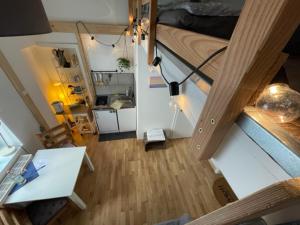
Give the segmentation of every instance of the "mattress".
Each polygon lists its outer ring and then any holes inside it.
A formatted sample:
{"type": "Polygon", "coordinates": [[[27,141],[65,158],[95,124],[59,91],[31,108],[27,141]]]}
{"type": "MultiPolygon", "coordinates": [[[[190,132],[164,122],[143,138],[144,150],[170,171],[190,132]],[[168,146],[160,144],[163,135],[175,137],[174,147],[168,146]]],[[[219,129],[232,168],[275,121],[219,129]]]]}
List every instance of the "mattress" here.
{"type": "Polygon", "coordinates": [[[205,16],[193,15],[183,9],[177,9],[175,10],[169,10],[161,12],[158,18],[158,23],[171,26],[204,34],[225,39],[230,39],[236,24],[238,20],[238,16],[205,16]]]}
{"type": "MultiPolygon", "coordinates": [[[[217,37],[229,40],[233,32],[239,17],[237,16],[208,16],[196,15],[190,14],[187,10],[183,9],[172,9],[160,12],[158,18],[158,23],[183,29],[215,37],[217,37]]],[[[283,51],[291,55],[298,56],[300,55],[300,25],[286,46],[283,51]]]]}

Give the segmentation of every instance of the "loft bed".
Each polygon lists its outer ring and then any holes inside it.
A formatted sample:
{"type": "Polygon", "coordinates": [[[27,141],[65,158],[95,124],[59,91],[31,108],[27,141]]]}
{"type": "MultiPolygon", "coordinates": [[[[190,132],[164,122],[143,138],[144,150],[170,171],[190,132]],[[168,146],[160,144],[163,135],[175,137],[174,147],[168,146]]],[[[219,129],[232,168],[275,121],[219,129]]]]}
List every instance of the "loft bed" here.
{"type": "MultiPolygon", "coordinates": [[[[218,1],[211,1],[201,0],[197,2],[193,1],[187,4],[187,1],[176,1],[163,6],[160,1],[146,0],[142,3],[141,17],[147,18],[146,27],[142,28],[148,32],[148,63],[151,64],[154,57],[154,49],[156,40],[184,62],[195,68],[215,51],[227,45],[227,50],[211,60],[200,71],[212,80],[213,84],[210,89],[209,95],[193,136],[192,147],[201,160],[210,158],[225,135],[225,131],[236,119],[246,106],[252,105],[259,94],[273,79],[287,59],[287,53],[294,56],[300,54],[300,41],[299,16],[296,16],[293,7],[300,7],[293,0],[286,0],[282,2],[262,0],[258,1],[246,0],[243,8],[244,1],[240,1],[240,7],[233,10],[224,5],[210,6],[205,9],[198,7],[199,2],[205,4],[218,1]],[[203,129],[208,131],[204,135],[203,129]],[[236,84],[234,79],[239,80],[236,84]],[[195,9],[197,13],[190,10],[195,9]]],[[[277,126],[283,134],[292,130],[291,134],[300,133],[299,122],[282,126],[277,126]]],[[[244,112],[252,117],[258,114],[249,109],[244,112]]],[[[262,127],[266,128],[267,122],[261,123],[262,127]]],[[[263,120],[255,119],[256,123],[263,120]]],[[[223,3],[227,1],[218,0],[223,3]]],[[[300,136],[296,135],[292,138],[300,136]]]]}
{"type": "MultiPolygon", "coordinates": [[[[211,53],[224,46],[228,45],[231,36],[238,21],[240,12],[243,6],[244,0],[236,0],[235,5],[229,4],[225,1],[216,0],[208,1],[203,0],[196,1],[178,0],[164,5],[162,0],[157,0],[157,9],[152,19],[156,21],[156,34],[154,38],[186,62],[195,67],[203,60],[208,57],[211,53]]],[[[300,28],[298,28],[286,46],[283,52],[293,55],[300,55],[300,28]]],[[[206,66],[201,71],[213,80],[216,76],[217,72],[221,62],[221,56],[214,59],[206,66]]],[[[151,15],[150,8],[150,1],[143,1],[141,16],[150,20],[151,15]]],[[[150,50],[148,57],[152,59],[152,51],[150,50]]],[[[150,47],[149,49],[154,49],[151,45],[152,40],[150,38],[150,47]]],[[[149,30],[147,26],[144,30],[149,30]]],[[[149,65],[152,61],[149,59],[149,65]]]]}

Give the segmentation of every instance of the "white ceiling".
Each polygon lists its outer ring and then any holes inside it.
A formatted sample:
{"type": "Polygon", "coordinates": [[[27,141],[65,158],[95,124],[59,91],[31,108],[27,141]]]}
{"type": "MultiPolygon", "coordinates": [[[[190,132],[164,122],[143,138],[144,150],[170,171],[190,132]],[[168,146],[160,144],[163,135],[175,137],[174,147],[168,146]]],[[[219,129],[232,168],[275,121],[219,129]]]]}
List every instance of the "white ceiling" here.
{"type": "Polygon", "coordinates": [[[49,20],[75,21],[81,20],[87,22],[95,22],[105,24],[120,24],[124,25],[128,24],[128,0],[42,0],[45,9],[49,20]]]}

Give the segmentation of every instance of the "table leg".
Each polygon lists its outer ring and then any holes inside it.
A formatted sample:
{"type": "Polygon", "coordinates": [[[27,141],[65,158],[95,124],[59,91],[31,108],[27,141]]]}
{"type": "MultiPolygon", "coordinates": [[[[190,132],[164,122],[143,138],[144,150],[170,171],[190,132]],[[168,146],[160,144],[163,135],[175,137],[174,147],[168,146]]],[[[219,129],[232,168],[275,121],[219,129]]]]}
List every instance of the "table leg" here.
{"type": "Polygon", "coordinates": [[[86,209],[86,205],[82,199],[81,199],[74,191],[70,197],[69,195],[69,198],[79,209],[84,210],[86,209]]]}
{"type": "Polygon", "coordinates": [[[89,168],[92,173],[94,171],[94,167],[93,164],[90,159],[87,153],[85,151],[84,160],[85,162],[89,168]]]}

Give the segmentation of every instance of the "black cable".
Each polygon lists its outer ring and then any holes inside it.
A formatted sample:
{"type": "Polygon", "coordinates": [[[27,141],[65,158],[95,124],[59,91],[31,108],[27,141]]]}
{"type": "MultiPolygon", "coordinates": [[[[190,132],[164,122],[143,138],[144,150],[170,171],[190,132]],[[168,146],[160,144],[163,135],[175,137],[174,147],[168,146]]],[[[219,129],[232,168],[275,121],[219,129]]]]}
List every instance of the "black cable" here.
{"type": "MultiPolygon", "coordinates": [[[[179,81],[179,85],[181,85],[187,80],[202,67],[209,61],[217,55],[222,52],[226,50],[227,48],[227,46],[224,47],[216,51],[211,55],[203,62],[196,68],[185,78],[180,82],[179,81]]],[[[171,84],[170,83],[166,78],[163,73],[163,71],[161,67],[161,62],[157,65],[159,65],[160,71],[163,78],[167,84],[171,84]]],[[[156,40],[155,47],[155,54],[157,58],[158,56],[157,49],[158,49],[157,45],[157,41],[156,40]]]]}
{"type": "Polygon", "coordinates": [[[163,73],[162,68],[160,63],[157,65],[159,65],[160,71],[163,78],[168,85],[170,85],[170,83],[166,78],[163,73]]]}
{"type": "Polygon", "coordinates": [[[188,79],[202,67],[209,61],[217,55],[222,52],[226,50],[227,48],[227,46],[224,47],[216,51],[211,55],[203,62],[196,68],[184,79],[178,84],[180,85],[182,84],[188,79]]]}
{"type": "Polygon", "coordinates": [[[22,146],[24,145],[20,146],[22,150],[23,149],[27,154],[33,154],[31,153],[26,149],[22,146]]]}
{"type": "MultiPolygon", "coordinates": [[[[162,67],[161,66],[161,62],[157,65],[159,65],[159,68],[162,76],[165,81],[169,86],[170,84],[170,83],[166,78],[163,73],[162,67]]],[[[158,55],[157,48],[158,50],[157,44],[157,40],[155,43],[155,56],[158,57],[158,55]]]]}
{"type": "Polygon", "coordinates": [[[80,21],[77,21],[76,24],[77,31],[79,34],[79,29],[78,25],[81,24],[84,28],[92,40],[94,40],[100,44],[106,46],[110,47],[114,47],[115,45],[119,43],[121,38],[128,29],[130,27],[128,26],[123,30],[119,36],[118,40],[115,42],[111,44],[108,44],[96,39],[95,37],[91,35],[91,33],[86,26],[84,22],[80,21]]]}

